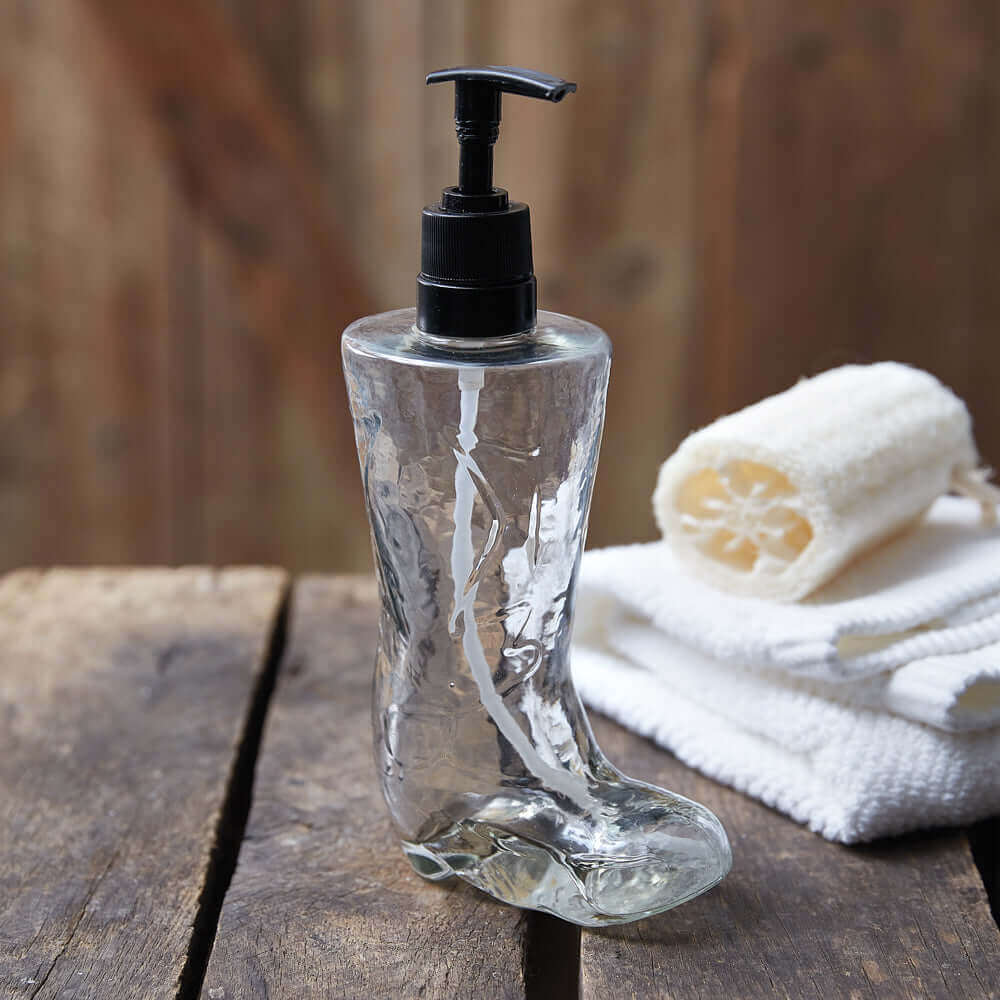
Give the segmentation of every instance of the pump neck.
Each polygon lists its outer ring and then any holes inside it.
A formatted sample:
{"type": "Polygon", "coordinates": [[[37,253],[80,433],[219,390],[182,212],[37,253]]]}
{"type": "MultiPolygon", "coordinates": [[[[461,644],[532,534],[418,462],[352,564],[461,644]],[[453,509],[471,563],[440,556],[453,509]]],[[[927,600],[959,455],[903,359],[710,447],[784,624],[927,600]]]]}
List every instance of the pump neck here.
{"type": "Polygon", "coordinates": [[[453,82],[455,86],[455,125],[459,146],[458,185],[443,189],[441,202],[423,211],[421,272],[418,278],[417,327],[426,334],[444,337],[495,338],[520,334],[534,326],[537,309],[528,206],[510,202],[506,191],[493,185],[493,146],[498,141],[503,92],[558,102],[577,85],[541,72],[506,66],[448,68],[429,74],[426,83],[453,82]]]}

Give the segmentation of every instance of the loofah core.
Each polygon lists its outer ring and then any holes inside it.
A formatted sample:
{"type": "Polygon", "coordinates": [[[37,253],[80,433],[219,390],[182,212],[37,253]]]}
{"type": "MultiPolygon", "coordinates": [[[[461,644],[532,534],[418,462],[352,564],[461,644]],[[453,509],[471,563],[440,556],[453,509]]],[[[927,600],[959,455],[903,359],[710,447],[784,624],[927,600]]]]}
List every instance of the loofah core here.
{"type": "Polygon", "coordinates": [[[699,552],[731,570],[752,575],[759,574],[776,575],[784,571],[802,554],[813,538],[813,527],[804,515],[802,497],[784,474],[769,466],[751,461],[732,460],[717,468],[704,468],[688,478],[677,491],[676,504],[682,529],[699,552]]]}

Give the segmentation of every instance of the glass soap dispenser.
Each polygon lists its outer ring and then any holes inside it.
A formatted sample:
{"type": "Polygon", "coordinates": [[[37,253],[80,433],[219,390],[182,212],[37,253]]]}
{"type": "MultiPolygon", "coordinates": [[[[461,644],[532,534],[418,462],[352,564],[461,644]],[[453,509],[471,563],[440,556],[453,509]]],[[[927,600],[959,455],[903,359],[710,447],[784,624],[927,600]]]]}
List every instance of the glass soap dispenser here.
{"type": "Polygon", "coordinates": [[[493,145],[498,138],[502,92],[560,102],[576,85],[542,73],[504,66],[454,68],[429,74],[426,83],[455,82],[460,181],[424,212],[417,306],[353,322],[343,334],[343,358],[373,543],[382,609],[372,705],[378,778],[403,850],[418,874],[434,881],[456,875],[501,900],[591,927],[631,921],[673,907],[718,883],[730,868],[730,850],[723,828],[709,809],[678,795],[625,777],[600,752],[572,682],[568,657],[576,577],[583,548],[603,420],[611,351],[606,334],[589,322],[537,310],[528,209],[492,183],[493,145]]]}

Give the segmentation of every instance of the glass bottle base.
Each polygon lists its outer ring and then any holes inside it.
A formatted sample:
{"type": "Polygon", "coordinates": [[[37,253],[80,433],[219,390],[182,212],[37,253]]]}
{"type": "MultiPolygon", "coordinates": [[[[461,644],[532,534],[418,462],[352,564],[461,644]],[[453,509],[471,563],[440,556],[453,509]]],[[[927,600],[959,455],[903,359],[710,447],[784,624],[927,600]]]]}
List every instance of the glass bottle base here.
{"type": "Polygon", "coordinates": [[[506,903],[553,914],[578,925],[592,927],[627,923],[670,909],[715,886],[727,873],[731,864],[730,847],[721,825],[709,810],[679,796],[638,783],[631,787],[617,780],[605,814],[577,815],[560,807],[554,798],[542,792],[496,797],[477,813],[420,843],[402,842],[403,850],[417,874],[435,882],[455,875],[506,903]],[[544,843],[538,836],[540,826],[547,833],[544,843]],[[534,831],[531,837],[518,827],[534,831]]]}

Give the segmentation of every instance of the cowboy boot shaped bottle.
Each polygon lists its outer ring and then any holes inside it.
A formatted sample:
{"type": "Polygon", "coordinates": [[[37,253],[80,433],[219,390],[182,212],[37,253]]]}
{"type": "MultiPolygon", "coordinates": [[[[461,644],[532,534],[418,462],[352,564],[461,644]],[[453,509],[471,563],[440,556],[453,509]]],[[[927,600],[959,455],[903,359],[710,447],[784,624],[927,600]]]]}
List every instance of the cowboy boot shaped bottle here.
{"type": "Polygon", "coordinates": [[[715,885],[730,868],[730,848],[720,823],[706,808],[675,794],[623,776],[599,751],[572,682],[568,657],[574,594],[601,435],[611,352],[607,336],[593,324],[536,309],[528,209],[492,184],[492,147],[499,133],[501,92],[558,101],[576,86],[541,73],[507,67],[464,68],[432,72],[427,83],[454,81],[460,154],[459,185],[444,190],[441,203],[424,209],[418,306],[355,321],[343,334],[343,358],[372,535],[381,606],[373,704],[375,751],[381,787],[404,851],[418,873],[432,880],[457,875],[506,903],[546,911],[587,927],[630,921],[670,908],[715,885]]]}

